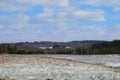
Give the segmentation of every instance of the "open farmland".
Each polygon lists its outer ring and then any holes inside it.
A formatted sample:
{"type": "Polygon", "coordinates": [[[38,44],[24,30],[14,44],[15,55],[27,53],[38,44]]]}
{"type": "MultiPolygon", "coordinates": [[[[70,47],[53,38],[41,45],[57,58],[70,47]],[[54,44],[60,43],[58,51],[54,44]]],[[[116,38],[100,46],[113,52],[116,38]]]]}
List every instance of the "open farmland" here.
{"type": "MultiPolygon", "coordinates": [[[[102,60],[103,62],[107,62],[120,63],[119,57],[120,57],[119,55],[114,56],[110,55],[104,57],[100,56],[97,56],[93,55],[92,57],[88,56],[68,55],[15,55],[5,54],[1,54],[0,57],[0,80],[120,80],[120,67],[114,68],[107,67],[101,64],[100,65],[100,61],[102,64],[102,60]],[[93,63],[95,64],[92,64],[93,63]]],[[[119,67],[119,64],[118,65],[119,67]]]]}

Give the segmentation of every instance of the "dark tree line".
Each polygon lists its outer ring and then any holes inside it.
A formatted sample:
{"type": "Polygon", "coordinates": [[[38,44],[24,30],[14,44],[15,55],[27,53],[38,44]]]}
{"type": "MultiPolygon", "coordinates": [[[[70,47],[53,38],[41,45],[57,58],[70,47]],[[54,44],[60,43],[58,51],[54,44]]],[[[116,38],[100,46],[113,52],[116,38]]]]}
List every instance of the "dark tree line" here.
{"type": "Polygon", "coordinates": [[[120,40],[115,40],[111,42],[106,42],[94,44],[91,46],[94,48],[107,48],[114,47],[115,48],[120,47],[120,40]]]}
{"type": "Polygon", "coordinates": [[[11,44],[0,44],[0,53],[2,54],[6,53],[13,54],[44,54],[44,52],[40,50],[35,50],[37,51],[33,50],[21,50],[17,49],[17,47],[15,45],[11,44]]]}
{"type": "Polygon", "coordinates": [[[10,45],[8,44],[0,44],[0,53],[8,53],[8,49],[10,45]]]}
{"type": "Polygon", "coordinates": [[[80,47],[71,49],[65,49],[63,48],[59,49],[57,44],[55,47],[54,45],[55,49],[49,50],[45,49],[47,50],[32,50],[34,49],[26,50],[21,50],[16,47],[16,45],[12,44],[0,44],[0,53],[4,53],[15,54],[77,54],[84,55],[99,54],[120,54],[120,40],[115,40],[110,42],[106,42],[108,41],[100,43],[96,43],[89,47],[84,48],[80,47]]]}

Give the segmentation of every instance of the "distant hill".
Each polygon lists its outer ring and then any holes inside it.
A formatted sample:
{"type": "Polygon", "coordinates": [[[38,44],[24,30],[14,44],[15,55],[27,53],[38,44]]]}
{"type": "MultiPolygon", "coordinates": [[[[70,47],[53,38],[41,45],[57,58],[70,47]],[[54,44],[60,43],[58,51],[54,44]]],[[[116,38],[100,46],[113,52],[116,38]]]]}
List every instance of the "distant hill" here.
{"type": "Polygon", "coordinates": [[[51,42],[47,41],[37,42],[27,42],[11,43],[4,43],[0,44],[0,53],[1,53],[4,54],[2,53],[18,54],[80,54],[84,55],[95,54],[120,54],[120,40],[108,41],[101,41],[93,40],[89,40],[87,41],[78,41],[62,42],[51,42]]]}
{"type": "Polygon", "coordinates": [[[32,42],[24,42],[14,43],[17,48],[22,49],[39,49],[39,47],[53,47],[55,45],[64,46],[74,48],[82,48],[91,47],[93,44],[107,42],[105,41],[92,40],[89,40],[85,41],[77,41],[63,42],[54,42],[46,41],[36,42],[38,41],[32,42]]]}

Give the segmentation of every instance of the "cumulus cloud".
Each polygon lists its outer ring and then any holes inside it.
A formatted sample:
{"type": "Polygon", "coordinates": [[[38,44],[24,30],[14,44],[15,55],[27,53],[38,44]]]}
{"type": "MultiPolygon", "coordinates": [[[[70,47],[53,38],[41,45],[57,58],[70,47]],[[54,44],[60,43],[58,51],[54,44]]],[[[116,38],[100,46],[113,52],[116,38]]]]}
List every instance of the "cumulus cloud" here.
{"type": "Polygon", "coordinates": [[[1,0],[0,10],[3,11],[7,12],[14,11],[27,11],[33,8],[33,7],[40,6],[44,6],[42,7],[49,6],[54,6],[65,7],[69,5],[69,0],[59,0],[61,1],[55,0],[50,1],[52,0],[28,0],[30,1],[26,0],[17,0],[13,1],[9,0],[1,0]]]}
{"type": "Polygon", "coordinates": [[[79,6],[85,4],[85,5],[100,6],[112,6],[117,7],[115,6],[120,6],[120,0],[59,0],[61,1],[55,0],[50,1],[52,0],[28,0],[30,1],[26,0],[13,0],[15,1],[7,0],[1,0],[0,6],[0,10],[3,11],[26,11],[31,9],[36,6],[40,6],[47,7],[45,6],[50,7],[50,6],[55,7],[60,7],[75,6],[79,6]]]}
{"type": "Polygon", "coordinates": [[[42,41],[47,41],[45,40],[52,41],[62,41],[79,40],[95,40],[93,39],[102,40],[108,40],[119,39],[120,36],[119,35],[120,33],[119,32],[120,28],[119,25],[113,25],[116,27],[107,28],[111,26],[107,26],[93,25],[85,26],[81,26],[77,24],[78,25],[71,25],[69,26],[68,24],[64,23],[62,24],[56,24],[51,26],[51,25],[34,24],[22,25],[16,25],[13,27],[18,26],[23,26],[23,28],[21,28],[19,27],[18,29],[14,28],[10,29],[12,28],[5,30],[3,30],[0,35],[2,36],[3,34],[5,35],[9,35],[7,36],[13,35],[12,39],[9,40],[12,40],[13,39],[17,41],[26,41],[24,40],[33,41],[37,40],[42,41]],[[112,32],[111,30],[112,28],[112,32]]]}
{"type": "Polygon", "coordinates": [[[117,30],[120,30],[120,24],[117,24],[116,26],[117,30]]]}
{"type": "Polygon", "coordinates": [[[112,26],[110,30],[109,28],[109,35],[107,32],[108,38],[108,39],[112,40],[116,39],[120,39],[120,34],[119,36],[120,32],[120,24],[116,24],[112,26]],[[113,28],[113,26],[114,26],[114,27],[113,28]]]}
{"type": "Polygon", "coordinates": [[[5,26],[2,25],[0,25],[0,29],[1,29],[5,26]]]}
{"type": "Polygon", "coordinates": [[[105,12],[101,10],[91,11],[87,10],[83,11],[85,10],[79,10],[75,12],[75,15],[78,19],[92,21],[106,21],[105,16],[105,12]]]}
{"type": "Polygon", "coordinates": [[[11,30],[14,29],[12,30],[17,29],[21,29],[25,28],[28,23],[29,25],[29,18],[30,20],[29,16],[22,14],[15,14],[15,15],[1,16],[0,17],[0,23],[2,26],[2,28],[7,29],[7,28],[11,30]]]}
{"type": "Polygon", "coordinates": [[[30,1],[26,0],[17,0],[17,3],[22,4],[36,6],[61,6],[62,7],[70,5],[69,4],[69,0],[59,0],[61,1],[54,0],[50,1],[52,0],[28,0],[30,1]]]}
{"type": "MultiPolygon", "coordinates": [[[[102,8],[105,6],[109,7],[112,9],[114,7],[113,11],[115,12],[119,12],[120,2],[120,0],[59,0],[61,1],[55,0],[13,0],[15,1],[7,0],[1,0],[0,3],[0,11],[3,15],[0,14],[0,29],[2,29],[0,32],[1,33],[0,36],[5,35],[6,37],[4,40],[9,36],[12,35],[14,35],[13,39],[19,40],[28,40],[28,39],[32,41],[34,37],[34,40],[54,40],[58,41],[62,39],[64,41],[72,40],[91,39],[112,39],[119,38],[119,34],[120,26],[119,24],[117,25],[110,22],[109,21],[108,17],[112,17],[115,16],[114,19],[115,20],[119,20],[118,17],[119,19],[118,15],[109,15],[108,11],[104,11],[106,10],[102,8]],[[38,11],[34,12],[36,14],[31,14],[31,12],[41,7],[42,7],[42,11],[38,11]],[[93,9],[88,7],[86,9],[85,7],[86,5],[89,6],[89,5],[93,7],[93,9]],[[104,22],[108,22],[114,25],[109,25],[109,26],[104,22]],[[21,39],[20,38],[23,36],[23,38],[21,39]],[[17,10],[17,14],[16,12],[17,10]]],[[[118,23],[120,22],[115,22],[118,23]]]]}
{"type": "Polygon", "coordinates": [[[72,0],[72,2],[74,2],[78,4],[85,4],[95,6],[120,6],[119,2],[120,4],[120,0],[75,0],[77,1],[72,0]]]}
{"type": "Polygon", "coordinates": [[[77,9],[73,7],[67,7],[63,9],[58,9],[60,10],[57,9],[45,8],[43,13],[38,14],[36,17],[39,23],[40,22],[41,22],[42,19],[42,22],[49,23],[50,22],[56,24],[54,23],[60,24],[65,22],[68,23],[75,23],[73,22],[77,23],[75,22],[88,21],[102,22],[106,21],[106,13],[102,10],[85,10],[77,9]]]}
{"type": "Polygon", "coordinates": [[[6,12],[17,11],[26,11],[30,9],[31,7],[21,4],[17,3],[19,2],[8,0],[1,0],[0,11],[6,12]]]}
{"type": "Polygon", "coordinates": [[[120,11],[120,7],[115,7],[113,10],[113,12],[119,12],[120,11]]]}

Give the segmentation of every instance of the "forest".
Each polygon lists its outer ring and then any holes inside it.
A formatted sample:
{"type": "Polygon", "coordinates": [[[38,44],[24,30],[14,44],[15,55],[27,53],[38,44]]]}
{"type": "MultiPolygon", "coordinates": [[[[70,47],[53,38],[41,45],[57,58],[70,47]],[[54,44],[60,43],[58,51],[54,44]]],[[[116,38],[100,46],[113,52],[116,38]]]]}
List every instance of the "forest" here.
{"type": "Polygon", "coordinates": [[[19,49],[18,45],[17,47],[16,44],[12,43],[1,43],[0,46],[0,53],[3,54],[72,54],[87,55],[91,55],[95,54],[93,55],[102,54],[100,55],[105,54],[120,54],[120,40],[116,40],[112,41],[105,41],[92,44],[85,47],[79,47],[79,46],[74,48],[68,49],[61,49],[57,48],[53,49],[43,49],[45,50],[39,49],[19,49]]]}

